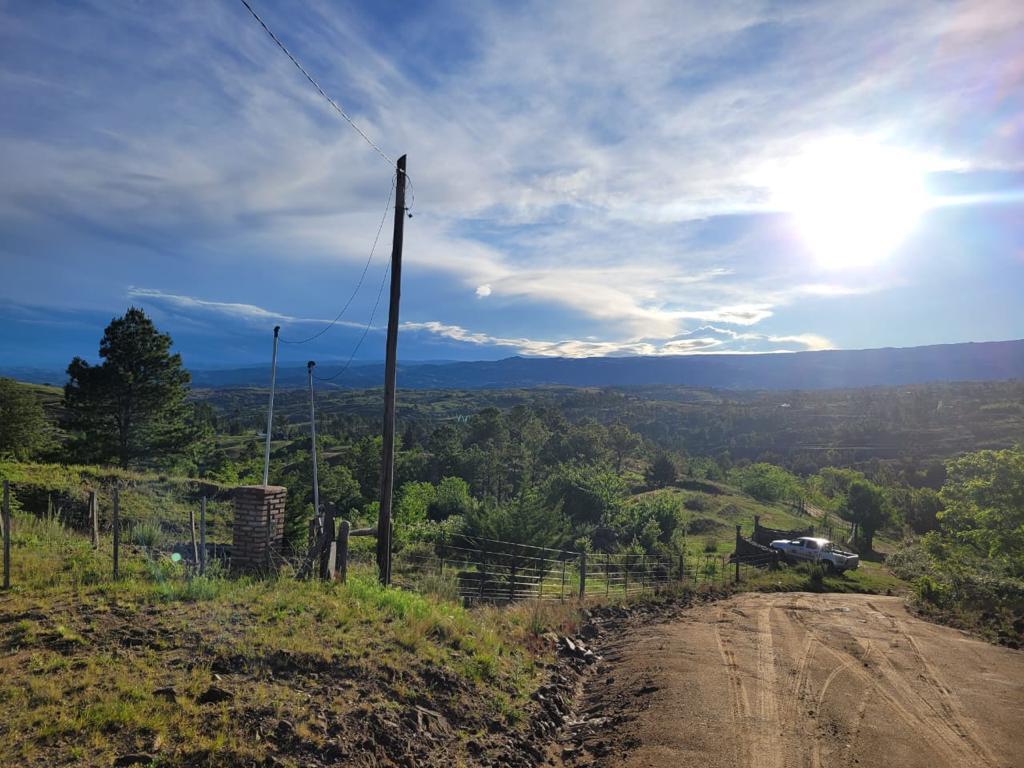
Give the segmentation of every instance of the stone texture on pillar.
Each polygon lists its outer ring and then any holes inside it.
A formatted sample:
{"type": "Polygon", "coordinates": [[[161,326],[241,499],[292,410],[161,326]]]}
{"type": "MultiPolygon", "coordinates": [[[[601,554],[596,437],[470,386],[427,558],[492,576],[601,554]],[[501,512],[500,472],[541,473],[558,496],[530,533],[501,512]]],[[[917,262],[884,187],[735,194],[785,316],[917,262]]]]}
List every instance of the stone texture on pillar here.
{"type": "MultiPolygon", "coordinates": [[[[231,559],[232,569],[245,572],[256,572],[266,570],[268,540],[272,554],[280,554],[284,539],[284,519],[287,488],[279,486],[241,486],[233,491],[234,508],[233,537],[231,559]],[[271,526],[268,538],[268,518],[271,526]]],[[[271,556],[271,568],[276,570],[279,559],[271,556]]]]}

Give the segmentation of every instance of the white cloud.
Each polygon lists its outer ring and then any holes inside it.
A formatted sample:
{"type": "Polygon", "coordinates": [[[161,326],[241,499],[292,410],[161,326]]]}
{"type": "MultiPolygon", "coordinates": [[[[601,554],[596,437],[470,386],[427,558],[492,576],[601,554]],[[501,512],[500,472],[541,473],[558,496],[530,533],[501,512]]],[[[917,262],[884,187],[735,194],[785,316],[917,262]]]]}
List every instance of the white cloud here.
{"type": "Polygon", "coordinates": [[[482,346],[509,347],[524,355],[551,357],[581,357],[637,355],[656,356],[719,352],[788,351],[775,349],[753,349],[748,345],[737,346],[736,342],[762,342],[787,345],[790,352],[795,344],[800,349],[818,350],[831,348],[831,343],[822,337],[812,334],[780,336],[736,332],[711,326],[704,326],[674,339],[662,340],[639,339],[616,341],[603,341],[568,339],[550,341],[525,338],[508,338],[468,330],[460,326],[433,321],[421,322],[404,322],[401,326],[403,331],[424,332],[453,341],[482,346]]]}
{"type": "Polygon", "coordinates": [[[211,301],[183,295],[166,293],[158,289],[130,287],[125,294],[130,298],[153,302],[158,305],[196,313],[211,313],[265,327],[271,323],[314,324],[327,324],[333,322],[340,325],[356,328],[363,328],[366,324],[341,319],[335,320],[297,317],[268,310],[252,304],[211,301]]]}
{"type": "MultiPolygon", "coordinates": [[[[507,332],[488,344],[580,351],[663,348],[695,322],[755,327],[803,297],[832,298],[880,289],[901,279],[827,283],[791,256],[786,242],[765,246],[763,229],[754,238],[704,236],[708,217],[766,210],[768,195],[759,176],[766,164],[784,162],[832,126],[917,146],[941,167],[998,168],[1017,156],[1019,38],[1024,4],[1007,0],[962,5],[831,2],[803,5],[664,3],[534,3],[524,6],[466,4],[453,9],[469,40],[457,67],[426,57],[406,38],[386,48],[359,14],[334,4],[311,5],[291,14],[268,6],[266,17],[323,84],[386,149],[408,151],[416,200],[406,239],[407,275],[458,281],[468,305],[446,307],[445,319],[459,320],[497,306],[554,307],[578,317],[597,341],[533,342],[532,312],[506,313],[507,332]],[[1006,101],[984,142],[970,128],[995,108],[982,100],[998,91],[1006,101]],[[469,290],[492,301],[470,304],[469,290]]],[[[44,89],[68,115],[38,131],[7,132],[0,146],[6,181],[0,194],[0,222],[43,231],[52,216],[116,238],[141,237],[185,262],[251,252],[270,253],[280,270],[295,270],[312,259],[356,267],[363,261],[384,207],[390,171],[324,104],[239,7],[186,2],[153,9],[99,6],[61,16],[42,10],[33,25],[0,10],[0,48],[16,38],[36,52],[28,59],[6,58],[0,93],[18,111],[44,89]],[[38,61],[83,61],[58,78],[38,61]],[[146,57],[107,42],[147,40],[146,57]]],[[[207,301],[152,290],[135,295],[184,310],[214,312],[253,322],[322,322],[297,318],[305,297],[281,297],[291,314],[269,312],[250,304],[207,301]]],[[[741,340],[814,346],[827,340],[796,332],[741,340]]],[[[436,317],[411,282],[402,301],[420,302],[417,317],[436,317]]],[[[432,30],[420,19],[402,33],[430,37],[432,30]]]]}

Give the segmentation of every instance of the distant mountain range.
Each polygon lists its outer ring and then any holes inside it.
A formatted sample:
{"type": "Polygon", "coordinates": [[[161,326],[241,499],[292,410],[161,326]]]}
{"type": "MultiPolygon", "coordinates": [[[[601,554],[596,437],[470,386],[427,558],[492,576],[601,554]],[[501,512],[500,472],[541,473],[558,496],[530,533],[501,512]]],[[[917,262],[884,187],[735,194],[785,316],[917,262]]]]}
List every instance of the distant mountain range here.
{"type": "MultiPolygon", "coordinates": [[[[398,379],[399,387],[421,389],[525,388],[551,385],[578,386],[682,385],[686,387],[743,390],[818,389],[897,385],[943,381],[972,381],[1024,378],[1024,340],[951,344],[919,347],[740,355],[735,354],[656,357],[576,358],[535,358],[513,357],[496,361],[411,363],[399,364],[398,379]]],[[[269,366],[229,369],[192,369],[194,388],[267,387],[269,378],[269,366]]],[[[382,363],[353,365],[333,382],[319,382],[323,387],[366,388],[380,386],[384,376],[382,363]]],[[[9,367],[0,373],[26,381],[60,383],[64,376],[51,371],[9,367]]],[[[306,366],[280,366],[277,381],[281,388],[306,386],[306,366]]],[[[317,376],[328,377],[340,370],[342,364],[322,363],[317,366],[317,376]]]]}

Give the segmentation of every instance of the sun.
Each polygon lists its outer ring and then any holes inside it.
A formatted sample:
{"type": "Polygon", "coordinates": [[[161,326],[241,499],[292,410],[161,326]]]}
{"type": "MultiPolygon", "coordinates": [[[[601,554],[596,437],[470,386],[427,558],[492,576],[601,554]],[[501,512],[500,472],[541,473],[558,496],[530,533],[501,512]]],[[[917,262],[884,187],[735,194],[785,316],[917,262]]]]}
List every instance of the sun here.
{"type": "Polygon", "coordinates": [[[779,172],[774,191],[777,206],[791,214],[797,231],[823,267],[838,269],[869,266],[886,258],[911,234],[929,203],[921,166],[912,153],[853,138],[842,138],[815,144],[779,172]]]}

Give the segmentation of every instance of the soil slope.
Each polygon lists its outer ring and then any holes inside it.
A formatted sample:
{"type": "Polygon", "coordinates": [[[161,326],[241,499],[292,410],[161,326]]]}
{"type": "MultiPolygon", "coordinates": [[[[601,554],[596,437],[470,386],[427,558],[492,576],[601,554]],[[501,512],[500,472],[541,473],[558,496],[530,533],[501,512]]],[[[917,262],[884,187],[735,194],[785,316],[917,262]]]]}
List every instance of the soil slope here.
{"type": "Polygon", "coordinates": [[[584,691],[584,721],[574,729],[584,744],[566,749],[567,763],[578,765],[673,767],[683,765],[789,768],[826,766],[887,765],[914,768],[1024,766],[1021,726],[1024,721],[1024,653],[990,645],[953,630],[911,617],[900,598],[863,595],[748,594],[689,610],[676,621],[644,628],[605,647],[605,663],[584,691]]]}

